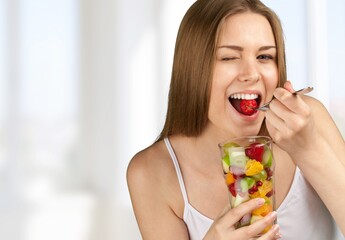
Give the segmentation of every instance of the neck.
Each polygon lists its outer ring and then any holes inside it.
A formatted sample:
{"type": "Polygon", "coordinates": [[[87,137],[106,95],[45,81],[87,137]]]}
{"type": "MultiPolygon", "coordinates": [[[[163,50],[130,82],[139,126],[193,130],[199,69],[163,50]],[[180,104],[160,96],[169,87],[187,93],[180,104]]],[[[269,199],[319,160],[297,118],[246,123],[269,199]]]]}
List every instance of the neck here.
{"type": "Polygon", "coordinates": [[[186,144],[191,147],[191,151],[194,152],[195,156],[198,156],[201,160],[201,157],[205,161],[215,161],[218,165],[218,162],[220,158],[220,150],[218,146],[218,144],[223,142],[233,137],[234,136],[227,136],[224,134],[217,134],[217,132],[208,130],[209,129],[205,129],[201,135],[197,137],[192,137],[186,138],[186,144]]]}

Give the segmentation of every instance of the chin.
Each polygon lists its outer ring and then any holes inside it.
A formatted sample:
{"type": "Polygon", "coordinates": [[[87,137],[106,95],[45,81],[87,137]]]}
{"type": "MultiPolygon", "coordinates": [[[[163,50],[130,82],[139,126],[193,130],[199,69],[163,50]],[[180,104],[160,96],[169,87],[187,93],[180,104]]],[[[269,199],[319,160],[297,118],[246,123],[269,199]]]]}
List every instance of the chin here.
{"type": "Polygon", "coordinates": [[[261,124],[259,125],[255,125],[245,126],[237,129],[235,132],[236,137],[247,136],[257,136],[259,133],[261,128],[261,124]]]}
{"type": "Polygon", "coordinates": [[[246,136],[256,136],[259,134],[260,128],[256,127],[247,127],[249,128],[239,129],[241,128],[233,129],[229,129],[225,130],[225,129],[221,132],[220,136],[223,136],[221,137],[224,141],[226,140],[230,140],[228,139],[234,138],[246,136]]]}

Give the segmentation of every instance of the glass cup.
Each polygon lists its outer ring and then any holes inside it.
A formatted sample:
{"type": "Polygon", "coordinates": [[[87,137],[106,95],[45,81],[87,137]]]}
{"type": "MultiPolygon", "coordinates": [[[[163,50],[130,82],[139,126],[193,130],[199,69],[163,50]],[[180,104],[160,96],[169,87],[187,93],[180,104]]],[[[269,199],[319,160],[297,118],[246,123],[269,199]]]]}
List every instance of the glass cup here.
{"type": "MultiPolygon", "coordinates": [[[[254,198],[264,198],[265,202],[264,205],[244,216],[235,226],[237,228],[247,226],[264,217],[275,209],[274,190],[274,164],[272,150],[272,141],[270,137],[262,136],[249,136],[231,139],[219,145],[221,152],[221,160],[225,181],[228,188],[231,208],[234,208],[242,203],[254,198]]],[[[266,232],[271,228],[272,225],[267,227],[260,235],[266,232]]]]}

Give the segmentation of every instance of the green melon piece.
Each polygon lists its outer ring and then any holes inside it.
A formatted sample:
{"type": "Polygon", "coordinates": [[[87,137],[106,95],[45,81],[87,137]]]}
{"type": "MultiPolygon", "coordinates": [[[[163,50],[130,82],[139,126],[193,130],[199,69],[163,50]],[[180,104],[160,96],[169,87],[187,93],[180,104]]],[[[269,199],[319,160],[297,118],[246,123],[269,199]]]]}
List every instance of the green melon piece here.
{"type": "Polygon", "coordinates": [[[230,155],[229,151],[230,149],[239,147],[241,146],[234,142],[227,142],[229,143],[225,143],[222,147],[223,151],[225,155],[230,155]]]}
{"type": "Polygon", "coordinates": [[[249,159],[245,154],[245,151],[243,147],[232,147],[234,148],[229,148],[229,154],[230,166],[234,166],[242,168],[244,168],[246,164],[249,159]]]}
{"type": "Polygon", "coordinates": [[[223,172],[224,171],[226,173],[228,173],[230,168],[230,160],[228,155],[225,155],[222,159],[223,172]]]}
{"type": "Polygon", "coordinates": [[[257,181],[264,181],[267,177],[267,172],[264,170],[261,171],[261,172],[255,175],[251,176],[253,178],[257,181]]]}
{"type": "Polygon", "coordinates": [[[264,166],[265,167],[270,167],[272,166],[273,156],[272,151],[270,149],[266,149],[263,155],[262,162],[262,163],[264,166]]]}

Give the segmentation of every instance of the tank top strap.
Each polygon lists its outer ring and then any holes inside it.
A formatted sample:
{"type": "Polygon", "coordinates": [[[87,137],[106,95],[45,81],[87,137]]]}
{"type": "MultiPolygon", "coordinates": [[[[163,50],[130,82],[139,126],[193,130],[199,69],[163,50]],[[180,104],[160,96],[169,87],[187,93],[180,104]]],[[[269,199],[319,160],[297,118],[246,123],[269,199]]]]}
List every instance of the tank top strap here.
{"type": "Polygon", "coordinates": [[[168,138],[164,138],[164,142],[165,142],[167,148],[173,162],[177,175],[178,179],[182,194],[185,204],[186,205],[189,203],[188,200],[187,194],[183,179],[181,170],[176,156],[168,138]]]}

